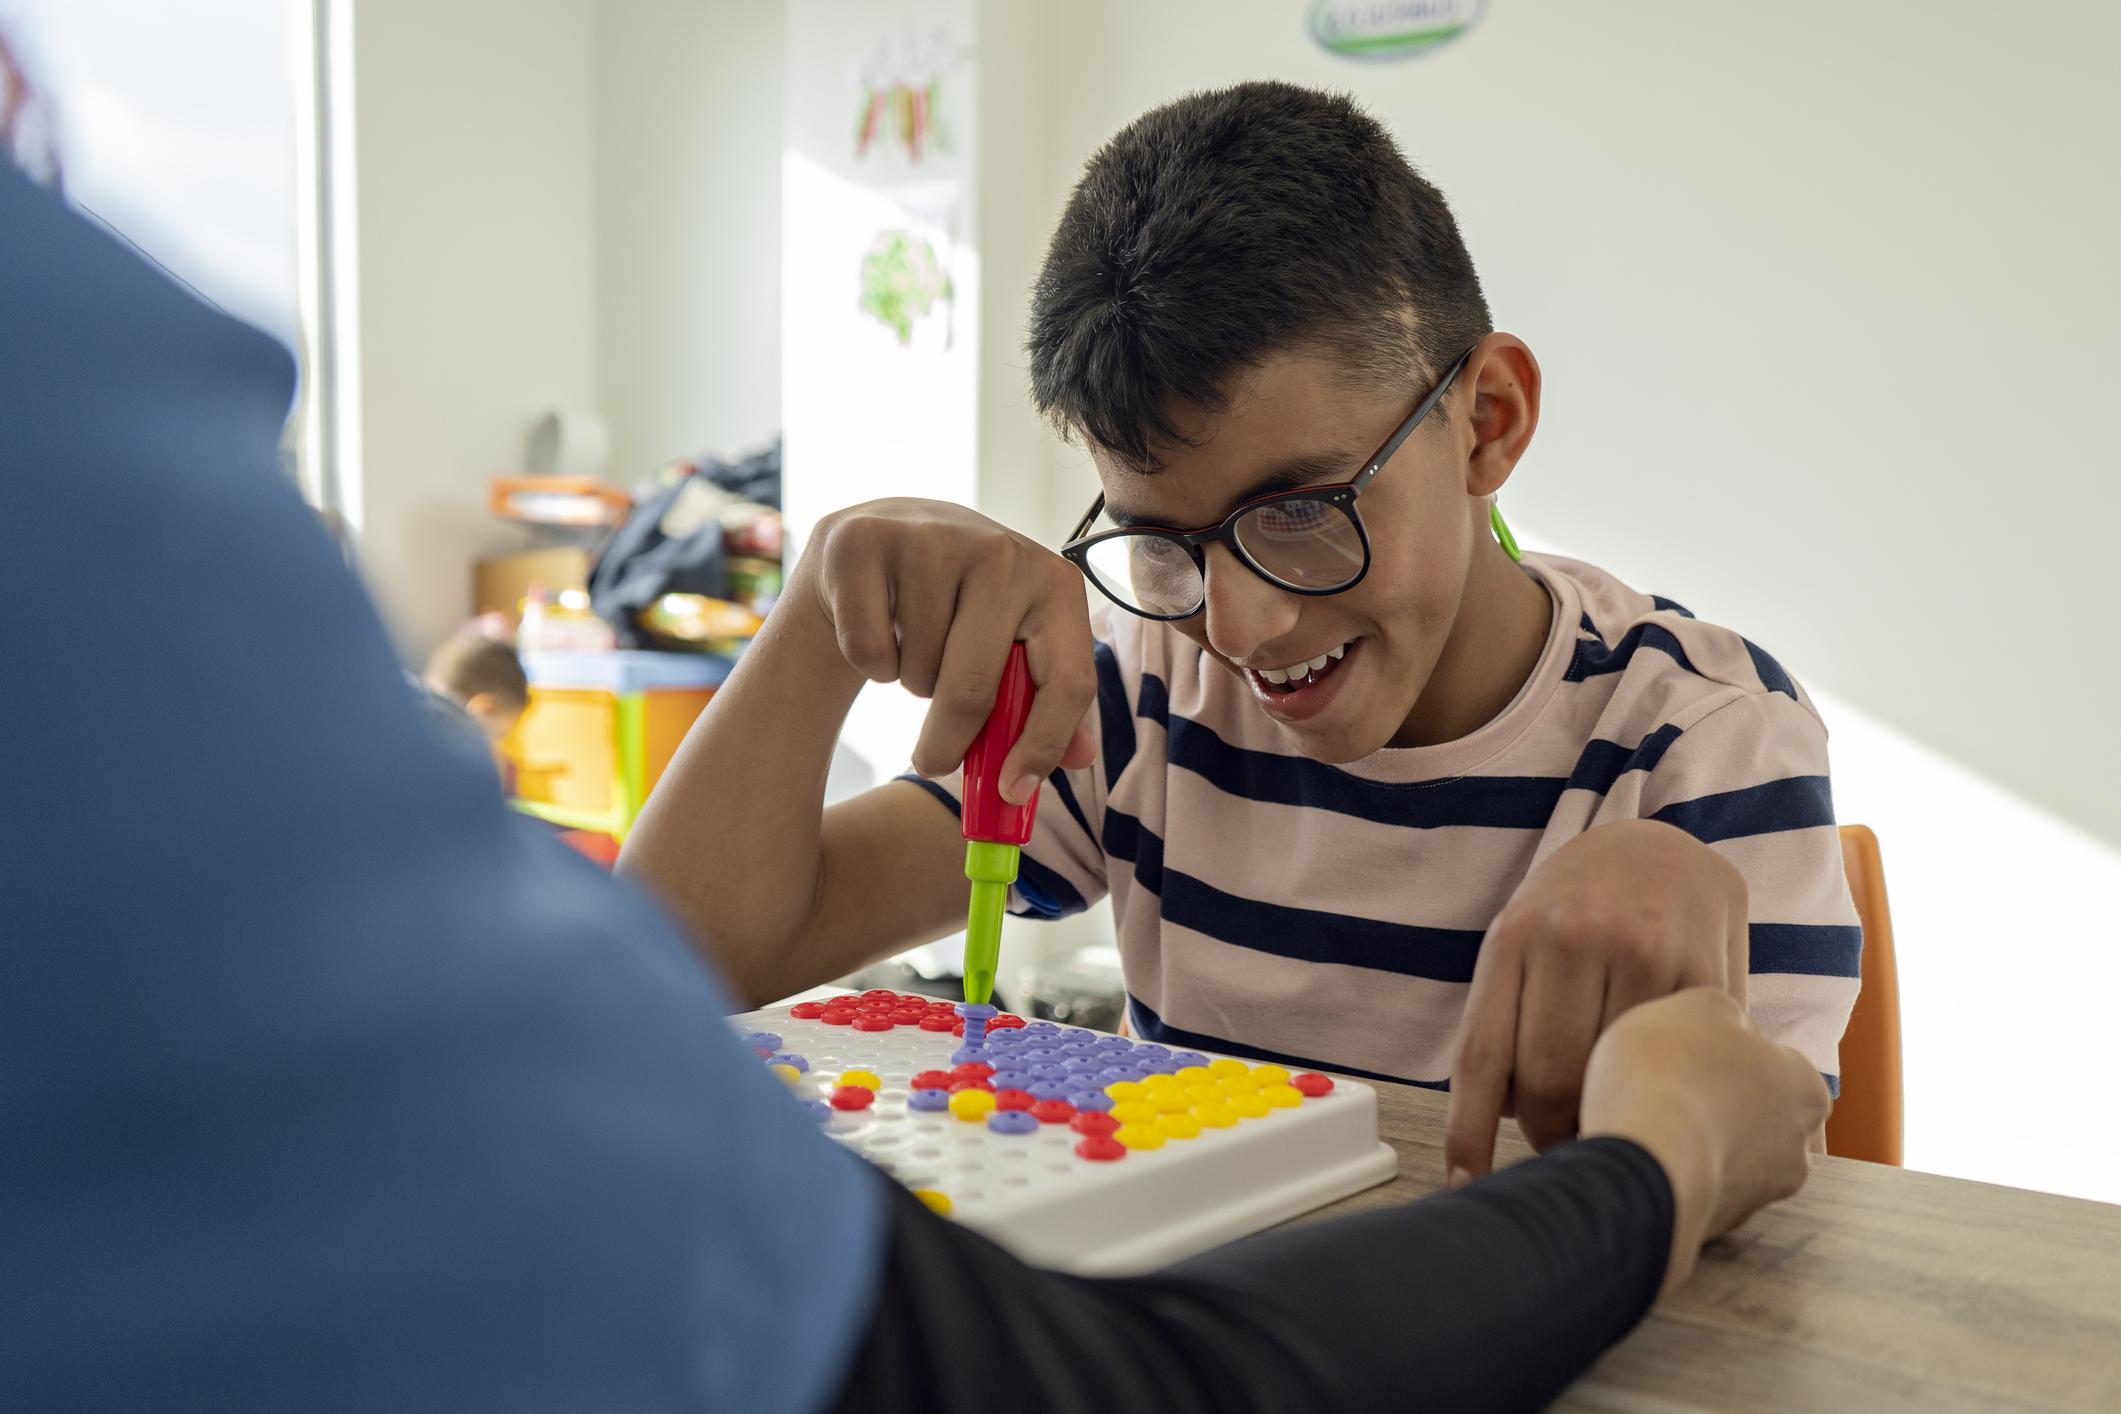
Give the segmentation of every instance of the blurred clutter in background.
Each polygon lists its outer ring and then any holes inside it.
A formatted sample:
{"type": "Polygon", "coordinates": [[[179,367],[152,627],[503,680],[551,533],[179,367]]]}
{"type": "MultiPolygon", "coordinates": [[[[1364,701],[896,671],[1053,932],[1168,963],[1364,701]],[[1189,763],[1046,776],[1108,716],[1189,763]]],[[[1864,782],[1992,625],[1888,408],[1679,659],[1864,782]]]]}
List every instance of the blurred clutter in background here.
{"type": "Polygon", "coordinates": [[[552,413],[535,423],[525,458],[537,473],[495,475],[488,484],[492,516],[518,529],[522,548],[479,558],[471,568],[477,631],[513,641],[527,685],[527,703],[498,741],[515,805],[563,830],[581,852],[608,865],[675,749],[771,609],[782,583],[781,461],[779,441],[734,460],[707,455],[667,463],[625,489],[600,477],[608,441],[594,416],[552,413]]]}

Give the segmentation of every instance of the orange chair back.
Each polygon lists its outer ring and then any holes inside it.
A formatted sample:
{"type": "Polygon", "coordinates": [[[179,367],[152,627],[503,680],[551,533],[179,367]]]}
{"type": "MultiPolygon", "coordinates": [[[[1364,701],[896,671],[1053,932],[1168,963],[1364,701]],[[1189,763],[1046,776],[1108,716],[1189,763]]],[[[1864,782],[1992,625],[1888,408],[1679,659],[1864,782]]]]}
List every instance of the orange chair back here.
{"type": "Polygon", "coordinates": [[[1899,1167],[1903,1156],[1903,1092],[1900,1010],[1893,937],[1880,849],[1874,832],[1861,825],[1848,825],[1839,830],[1847,879],[1863,931],[1860,994],[1841,1044],[1841,1093],[1826,1126],[1829,1154],[1899,1167]]]}

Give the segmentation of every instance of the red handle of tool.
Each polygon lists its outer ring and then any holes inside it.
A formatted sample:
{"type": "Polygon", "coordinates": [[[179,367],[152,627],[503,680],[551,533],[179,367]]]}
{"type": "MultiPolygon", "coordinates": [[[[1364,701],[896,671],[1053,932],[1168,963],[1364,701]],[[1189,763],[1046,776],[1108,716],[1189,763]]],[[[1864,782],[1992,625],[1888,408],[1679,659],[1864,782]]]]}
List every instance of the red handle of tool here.
{"type": "Polygon", "coordinates": [[[1036,791],[1023,805],[1011,805],[1002,798],[1000,775],[1005,758],[1022,733],[1036,695],[1023,642],[1011,646],[993,709],[969,747],[964,760],[962,834],[965,839],[1022,846],[1030,840],[1038,797],[1036,791]]]}

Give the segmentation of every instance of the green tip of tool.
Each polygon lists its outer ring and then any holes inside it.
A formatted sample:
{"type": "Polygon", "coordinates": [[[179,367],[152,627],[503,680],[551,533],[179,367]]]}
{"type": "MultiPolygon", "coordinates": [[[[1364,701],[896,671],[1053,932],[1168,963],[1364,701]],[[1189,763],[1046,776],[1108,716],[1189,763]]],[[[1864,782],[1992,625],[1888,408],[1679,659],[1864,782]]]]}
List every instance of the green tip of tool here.
{"type": "Polygon", "coordinates": [[[1016,878],[1020,854],[1018,846],[980,841],[967,842],[965,871],[971,886],[965,939],[964,994],[968,1004],[986,1004],[992,995],[998,963],[1001,926],[1006,907],[1009,886],[1016,878]]]}

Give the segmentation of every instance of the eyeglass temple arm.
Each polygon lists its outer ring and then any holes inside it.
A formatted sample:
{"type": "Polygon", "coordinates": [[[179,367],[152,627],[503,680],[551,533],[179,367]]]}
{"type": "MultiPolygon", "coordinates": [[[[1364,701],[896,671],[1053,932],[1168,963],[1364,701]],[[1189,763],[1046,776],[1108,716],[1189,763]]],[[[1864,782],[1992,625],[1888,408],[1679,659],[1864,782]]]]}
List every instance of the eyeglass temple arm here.
{"type": "Polygon", "coordinates": [[[1069,534],[1065,543],[1071,543],[1082,538],[1103,510],[1105,503],[1104,497],[1100,491],[1089,510],[1069,534]]]}
{"type": "Polygon", "coordinates": [[[1379,448],[1349,482],[1358,491],[1362,490],[1422,423],[1453,385],[1474,351],[1470,349],[1456,360],[1444,376],[1379,448]]]}

